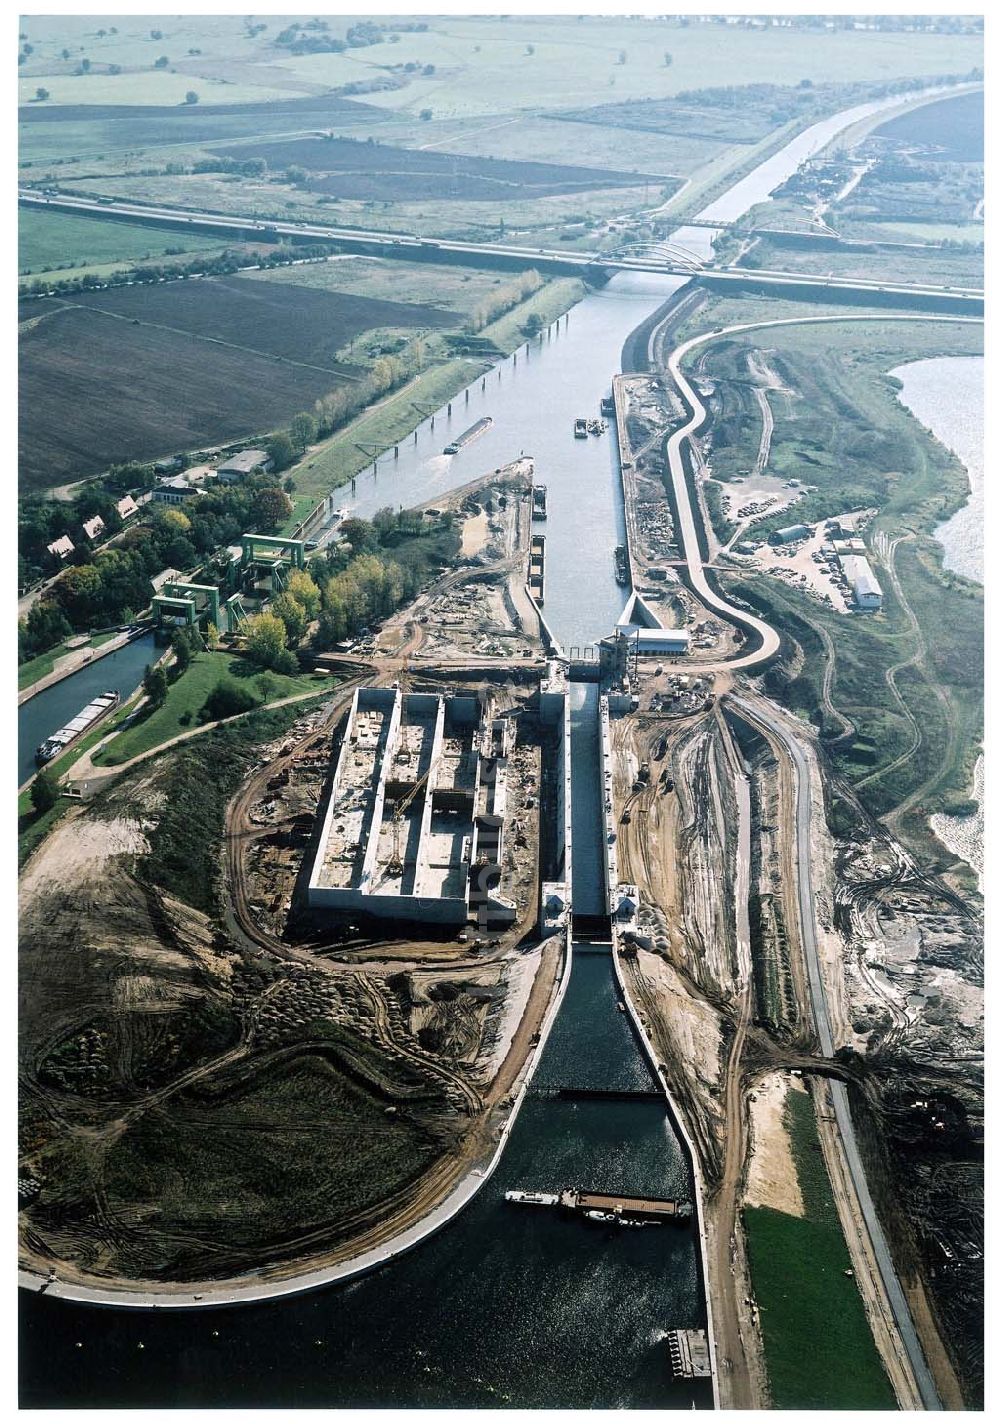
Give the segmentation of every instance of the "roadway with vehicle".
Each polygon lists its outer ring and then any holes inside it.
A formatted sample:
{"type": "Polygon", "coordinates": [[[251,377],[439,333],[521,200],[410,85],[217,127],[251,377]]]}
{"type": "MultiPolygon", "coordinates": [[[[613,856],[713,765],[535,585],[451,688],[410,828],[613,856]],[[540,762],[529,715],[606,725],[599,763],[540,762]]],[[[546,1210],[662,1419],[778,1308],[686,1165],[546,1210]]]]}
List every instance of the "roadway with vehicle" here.
{"type": "Polygon", "coordinates": [[[717,288],[772,290],[786,296],[811,296],[821,290],[854,295],[860,298],[942,304],[977,315],[983,312],[983,289],[933,286],[929,284],[881,283],[857,279],[820,277],[799,273],[752,271],[736,268],[714,268],[707,272],[696,255],[659,258],[648,254],[636,256],[595,252],[561,252],[496,243],[423,238],[412,235],[278,220],[263,221],[193,209],[171,208],[113,199],[90,198],[20,189],[18,199],[20,206],[82,212],[99,217],[128,220],[183,229],[189,226],[248,239],[289,238],[307,241],[329,241],[365,254],[408,260],[482,263],[484,258],[515,267],[530,266],[556,274],[627,271],[695,277],[717,288]]]}

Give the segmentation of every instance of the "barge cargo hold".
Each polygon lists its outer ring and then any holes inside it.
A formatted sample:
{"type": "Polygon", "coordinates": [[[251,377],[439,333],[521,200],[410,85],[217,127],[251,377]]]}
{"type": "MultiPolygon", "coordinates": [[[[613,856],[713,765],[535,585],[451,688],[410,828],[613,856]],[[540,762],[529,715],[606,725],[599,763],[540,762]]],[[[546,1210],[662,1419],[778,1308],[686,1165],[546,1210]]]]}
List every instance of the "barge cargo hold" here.
{"type": "Polygon", "coordinates": [[[113,711],[121,701],[119,691],[111,690],[101,694],[89,703],[68,723],[39,746],[35,754],[36,763],[41,767],[66,750],[113,711]]]}
{"type": "Polygon", "coordinates": [[[453,441],[444,447],[444,454],[455,454],[460,452],[463,448],[486,432],[493,424],[492,416],[484,416],[477,421],[453,441]]]}

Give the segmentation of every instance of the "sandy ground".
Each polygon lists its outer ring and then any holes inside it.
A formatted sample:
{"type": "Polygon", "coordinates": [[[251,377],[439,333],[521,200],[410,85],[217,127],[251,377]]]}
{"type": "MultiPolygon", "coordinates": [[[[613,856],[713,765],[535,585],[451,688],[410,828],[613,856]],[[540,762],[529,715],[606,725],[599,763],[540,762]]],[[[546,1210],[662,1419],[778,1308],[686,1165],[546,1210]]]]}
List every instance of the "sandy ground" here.
{"type": "Polygon", "coordinates": [[[64,888],[71,884],[84,885],[97,881],[106,870],[107,862],[113,857],[126,854],[148,853],[149,847],[138,822],[124,819],[101,820],[77,817],[57,827],[28,862],[20,882],[21,904],[26,906],[34,895],[51,882],[57,882],[64,888]]]}
{"type": "Polygon", "coordinates": [[[524,1018],[536,976],[541,965],[541,950],[528,955],[520,955],[507,961],[504,970],[503,985],[505,992],[502,1026],[492,1050],[488,1057],[483,1060],[482,1067],[485,1078],[493,1079],[498,1073],[513,1043],[519,1027],[524,1018]]]}
{"type": "Polygon", "coordinates": [[[800,1081],[783,1072],[768,1073],[758,1082],[750,1096],[751,1146],[745,1195],[745,1205],[768,1207],[798,1217],[805,1216],[804,1203],[796,1172],[790,1135],[784,1121],[785,1107],[789,1092],[806,1092],[800,1081]]]}
{"type": "Polygon", "coordinates": [[[476,515],[471,516],[465,520],[462,531],[461,557],[466,558],[472,558],[480,552],[488,540],[489,534],[489,517],[485,510],[476,515]]]}

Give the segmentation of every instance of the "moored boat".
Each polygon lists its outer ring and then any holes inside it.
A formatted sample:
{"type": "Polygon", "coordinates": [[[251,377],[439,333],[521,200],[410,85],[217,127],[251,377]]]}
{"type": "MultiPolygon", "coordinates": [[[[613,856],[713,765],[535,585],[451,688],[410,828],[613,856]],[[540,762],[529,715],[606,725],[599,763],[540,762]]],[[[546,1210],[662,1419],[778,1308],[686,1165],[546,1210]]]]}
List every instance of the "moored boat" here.
{"type": "Polygon", "coordinates": [[[89,703],[68,723],[39,745],[35,754],[35,761],[41,767],[66,750],[113,711],[120,703],[120,693],[114,689],[101,694],[89,703]]]}

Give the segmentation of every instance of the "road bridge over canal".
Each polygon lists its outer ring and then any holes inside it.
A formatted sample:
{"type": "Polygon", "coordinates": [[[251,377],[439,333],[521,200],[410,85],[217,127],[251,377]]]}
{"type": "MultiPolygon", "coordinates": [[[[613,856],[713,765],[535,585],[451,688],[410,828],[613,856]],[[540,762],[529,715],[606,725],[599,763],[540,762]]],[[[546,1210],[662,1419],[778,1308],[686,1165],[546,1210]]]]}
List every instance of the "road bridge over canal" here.
{"type": "Polygon", "coordinates": [[[274,220],[259,220],[198,210],[149,205],[106,197],[90,197],[21,188],[17,197],[22,207],[82,213],[112,221],[142,222],[175,230],[225,234],[244,241],[335,242],[342,250],[396,259],[464,265],[485,265],[514,270],[531,267],[551,275],[578,275],[599,283],[621,270],[684,277],[715,289],[752,290],[792,299],[825,299],[895,308],[904,307],[982,317],[985,299],[981,289],[941,287],[928,284],[889,283],[771,271],[749,271],[737,268],[702,268],[696,259],[676,250],[666,255],[639,253],[564,252],[499,243],[430,239],[373,230],[274,220]]]}

